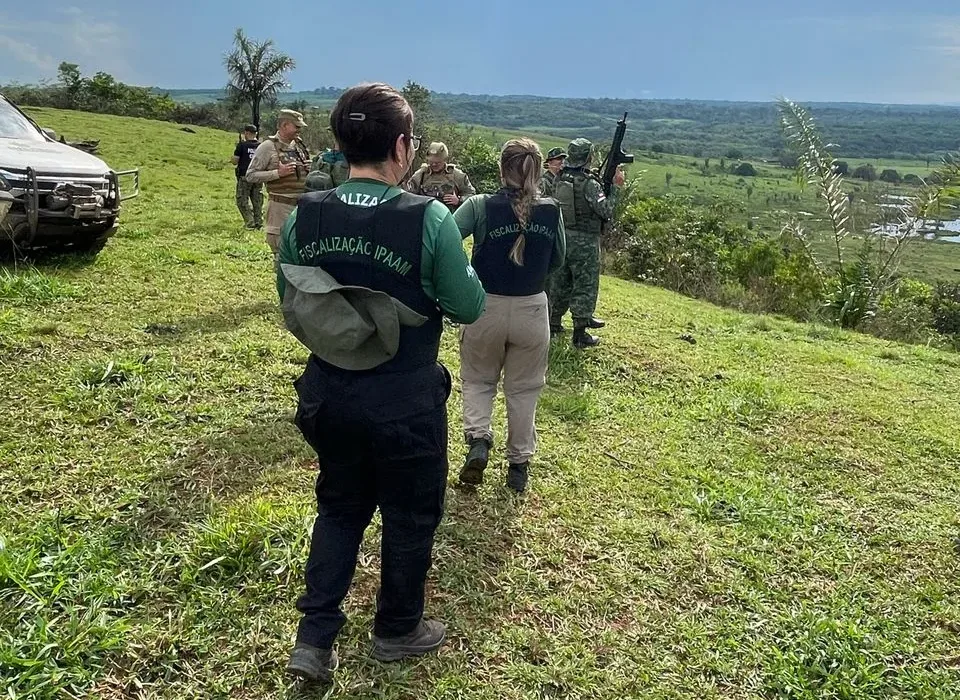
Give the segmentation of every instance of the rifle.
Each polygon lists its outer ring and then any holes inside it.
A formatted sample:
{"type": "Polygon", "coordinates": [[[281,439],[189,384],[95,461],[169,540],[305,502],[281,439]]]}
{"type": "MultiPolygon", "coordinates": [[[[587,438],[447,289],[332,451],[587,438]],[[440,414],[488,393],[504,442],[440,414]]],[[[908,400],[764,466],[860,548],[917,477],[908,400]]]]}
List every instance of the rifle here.
{"type": "Polygon", "coordinates": [[[620,164],[634,163],[634,156],[623,151],[622,145],[626,130],[627,111],[625,112],[623,118],[617,122],[617,127],[611,148],[606,155],[600,170],[600,178],[603,189],[605,195],[609,196],[612,188],[614,177],[620,164]]]}

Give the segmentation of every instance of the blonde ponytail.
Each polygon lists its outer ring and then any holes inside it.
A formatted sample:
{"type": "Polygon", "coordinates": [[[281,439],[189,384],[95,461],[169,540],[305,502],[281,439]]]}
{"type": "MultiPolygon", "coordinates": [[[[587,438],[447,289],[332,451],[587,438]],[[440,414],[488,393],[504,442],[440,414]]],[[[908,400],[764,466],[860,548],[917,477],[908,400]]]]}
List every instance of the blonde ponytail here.
{"type": "MultiPolygon", "coordinates": [[[[524,230],[528,226],[534,199],[539,195],[539,184],[543,161],[542,154],[536,142],[526,138],[509,140],[502,149],[500,165],[504,185],[511,191],[510,196],[513,210],[524,230]]],[[[513,263],[519,266],[524,265],[525,234],[521,231],[508,256],[513,263]]]]}

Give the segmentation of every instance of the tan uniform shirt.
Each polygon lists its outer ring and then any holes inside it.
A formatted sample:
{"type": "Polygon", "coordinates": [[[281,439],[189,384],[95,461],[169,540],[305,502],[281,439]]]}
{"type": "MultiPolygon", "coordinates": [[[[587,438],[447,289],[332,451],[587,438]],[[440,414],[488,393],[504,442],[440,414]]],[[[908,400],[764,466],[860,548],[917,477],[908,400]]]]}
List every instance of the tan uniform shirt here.
{"type": "Polygon", "coordinates": [[[304,191],[307,173],[311,165],[305,150],[299,156],[297,151],[303,148],[297,144],[284,141],[275,135],[278,140],[276,144],[270,139],[265,140],[256,150],[247,171],[246,180],[252,183],[266,183],[269,197],[269,203],[265,226],[268,242],[274,250],[283,224],[295,207],[298,194],[304,191]],[[303,167],[296,173],[281,179],[278,170],[282,158],[284,162],[296,162],[304,159],[303,167]]]}

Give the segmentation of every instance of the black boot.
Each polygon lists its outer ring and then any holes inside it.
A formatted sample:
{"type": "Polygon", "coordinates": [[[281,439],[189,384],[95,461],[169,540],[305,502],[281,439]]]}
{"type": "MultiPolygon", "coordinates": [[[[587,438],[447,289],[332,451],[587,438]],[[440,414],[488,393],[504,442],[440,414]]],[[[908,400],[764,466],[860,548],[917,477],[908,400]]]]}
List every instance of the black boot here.
{"type": "Polygon", "coordinates": [[[480,438],[470,440],[470,449],[466,458],[465,463],[459,475],[459,480],[461,484],[477,486],[483,483],[483,473],[488,463],[489,451],[491,444],[488,440],[480,438]]]}
{"type": "Polygon", "coordinates": [[[591,329],[599,329],[605,327],[605,323],[603,320],[593,317],[592,316],[588,322],[587,327],[591,329]]]}
{"type": "Polygon", "coordinates": [[[408,634],[398,638],[381,638],[374,635],[372,656],[376,659],[385,662],[399,661],[408,657],[419,656],[429,653],[439,648],[445,640],[445,625],[436,620],[426,620],[422,619],[416,628],[408,634]]]}
{"type": "Polygon", "coordinates": [[[587,333],[585,327],[579,327],[574,329],[572,341],[574,346],[578,349],[582,349],[596,346],[600,343],[600,339],[587,333]]]}
{"type": "Polygon", "coordinates": [[[327,683],[331,682],[339,663],[336,651],[332,649],[322,649],[298,642],[290,655],[287,667],[288,674],[305,681],[322,682],[327,683]]]}
{"type": "Polygon", "coordinates": [[[525,462],[518,464],[510,464],[508,470],[506,482],[509,488],[519,494],[524,492],[526,488],[528,480],[528,474],[529,462],[525,462]]]}

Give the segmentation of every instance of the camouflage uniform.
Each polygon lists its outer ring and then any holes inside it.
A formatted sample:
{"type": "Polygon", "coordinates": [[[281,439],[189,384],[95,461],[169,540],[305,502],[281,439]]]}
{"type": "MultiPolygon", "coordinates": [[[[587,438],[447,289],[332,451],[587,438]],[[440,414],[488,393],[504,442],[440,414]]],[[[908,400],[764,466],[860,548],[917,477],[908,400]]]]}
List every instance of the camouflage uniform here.
{"type": "Polygon", "coordinates": [[[543,197],[552,197],[554,190],[554,184],[556,176],[552,171],[546,170],[542,175],[540,181],[540,190],[543,197]]]}
{"type": "Polygon", "coordinates": [[[312,169],[306,178],[305,191],[321,191],[335,188],[339,186],[349,178],[349,166],[340,151],[328,150],[314,157],[312,169]]]}
{"type": "MultiPolygon", "coordinates": [[[[310,160],[308,151],[298,137],[288,144],[280,140],[279,133],[267,138],[257,149],[246,174],[246,180],[251,183],[265,183],[269,201],[265,230],[267,243],[276,255],[281,229],[290,213],[294,210],[300,196],[305,191],[306,177],[310,168],[310,160]],[[294,173],[281,178],[277,173],[280,163],[296,163],[297,167],[294,173]]],[[[301,125],[305,125],[300,114],[291,110],[281,110],[278,119],[298,119],[301,125]]]]}
{"type": "MultiPolygon", "coordinates": [[[[540,190],[543,197],[553,197],[554,193],[554,186],[557,175],[551,170],[545,169],[540,181],[540,190]]],[[[549,150],[545,160],[548,163],[553,160],[558,159],[566,159],[568,154],[561,148],[557,147],[549,150]]]]}
{"type": "MultiPolygon", "coordinates": [[[[247,170],[259,143],[256,139],[249,139],[239,141],[234,151],[236,184],[235,201],[247,228],[262,228],[263,193],[261,184],[251,184],[245,178],[247,170]]],[[[252,134],[256,133],[256,126],[248,125],[245,129],[245,133],[252,134]]]]}
{"type": "MultiPolygon", "coordinates": [[[[466,173],[453,164],[447,164],[445,170],[439,173],[433,173],[430,169],[428,164],[425,164],[411,176],[406,185],[407,190],[416,194],[431,196],[441,200],[445,194],[456,194],[461,201],[477,193],[466,173]]],[[[455,210],[457,206],[450,206],[450,210],[455,210]]]]}
{"type": "Polygon", "coordinates": [[[555,181],[553,197],[560,202],[566,233],[567,253],[564,265],[551,276],[549,294],[551,328],[558,331],[563,316],[569,308],[573,316],[574,344],[596,345],[596,340],[584,332],[587,327],[595,327],[598,322],[593,319],[599,288],[600,260],[600,238],[603,222],[613,218],[618,188],[614,187],[609,198],[605,196],[601,184],[595,175],[586,170],[592,145],[585,139],[577,139],[570,144],[567,164],[555,181]]]}
{"type": "Polygon", "coordinates": [[[251,184],[243,177],[237,177],[236,182],[236,204],[243,218],[245,225],[249,228],[262,228],[263,191],[260,184],[251,184]]]}

